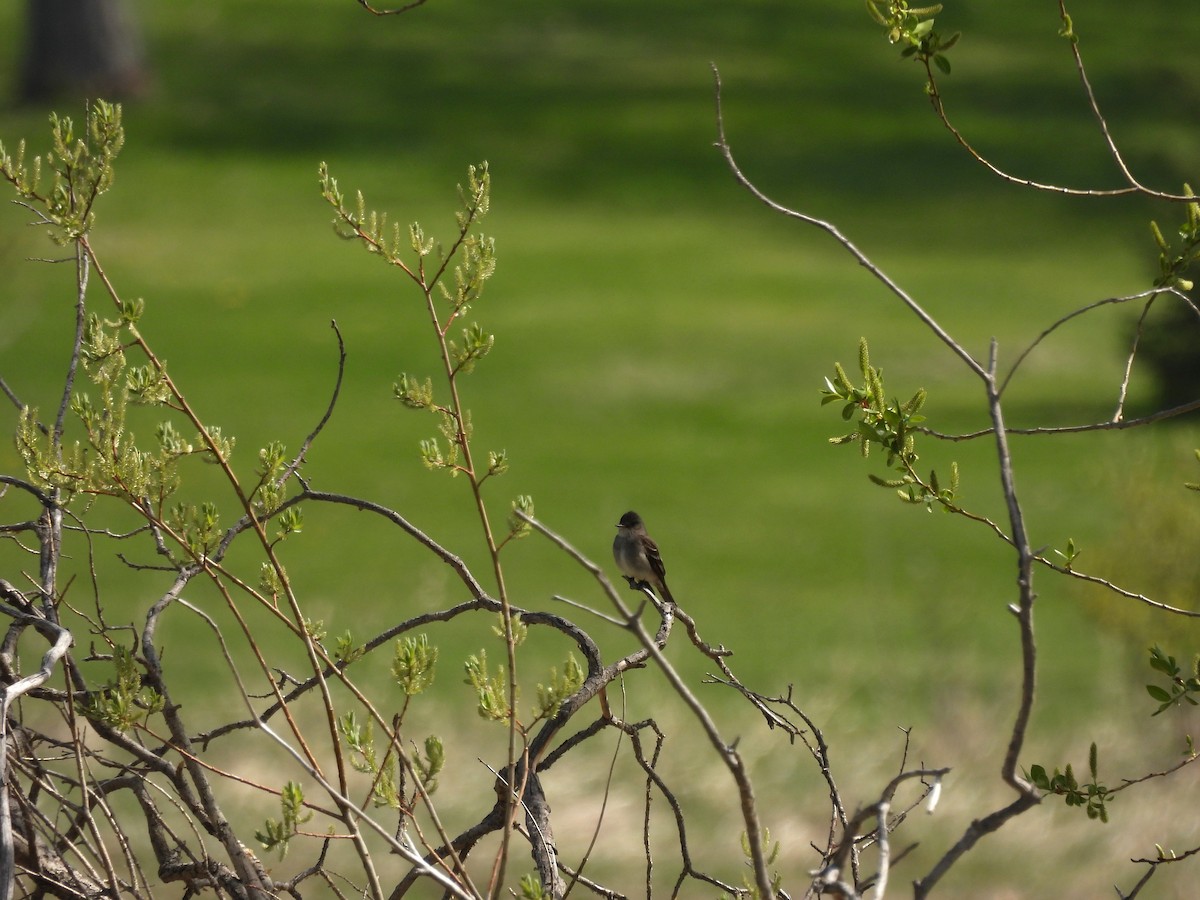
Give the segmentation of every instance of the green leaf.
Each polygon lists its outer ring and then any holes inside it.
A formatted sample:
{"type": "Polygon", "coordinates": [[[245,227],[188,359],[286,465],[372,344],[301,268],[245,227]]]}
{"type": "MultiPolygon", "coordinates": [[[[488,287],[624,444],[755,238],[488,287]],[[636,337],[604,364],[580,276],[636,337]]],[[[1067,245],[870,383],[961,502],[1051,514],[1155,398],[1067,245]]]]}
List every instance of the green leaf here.
{"type": "Polygon", "coordinates": [[[434,682],[438,652],[437,646],[431,645],[427,634],[420,634],[415,636],[410,636],[396,642],[391,668],[392,674],[401,690],[407,695],[411,696],[421,693],[434,682]]]}
{"type": "Polygon", "coordinates": [[[1172,695],[1158,685],[1148,684],[1146,689],[1150,696],[1157,701],[1165,703],[1170,703],[1172,699],[1172,695]]]}
{"type": "Polygon", "coordinates": [[[1151,656],[1150,663],[1151,667],[1169,676],[1174,677],[1179,671],[1175,658],[1166,654],[1160,647],[1156,646],[1150,649],[1151,656]]]}

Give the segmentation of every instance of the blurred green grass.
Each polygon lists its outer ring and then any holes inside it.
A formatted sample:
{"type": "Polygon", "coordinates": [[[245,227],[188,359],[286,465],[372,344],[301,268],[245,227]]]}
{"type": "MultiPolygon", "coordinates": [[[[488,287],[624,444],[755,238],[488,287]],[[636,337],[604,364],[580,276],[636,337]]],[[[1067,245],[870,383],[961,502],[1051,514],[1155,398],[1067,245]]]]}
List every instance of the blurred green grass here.
{"type": "MultiPolygon", "coordinates": [[[[494,211],[483,228],[497,238],[499,272],[475,312],[498,345],[467,386],[479,447],[507,447],[514,469],[490,494],[498,518],[516,493],[533,493],[539,516],[603,563],[617,515],[631,506],[642,511],[668,559],[673,587],[709,637],[735,649],[734,669],[769,692],[789,683],[857,736],[871,723],[943,726],[954,704],[977,702],[986,715],[1011,716],[1017,677],[1013,560],[989,533],[952,518],[906,508],[866,482],[862,460],[825,442],[843,426],[817,395],[835,359],[852,365],[862,335],[899,395],[927,386],[930,424],[947,432],[983,427],[982,388],[828,237],[772,215],[734,185],[714,148],[711,62],[722,70],[728,134],[744,171],[780,201],[834,221],[979,357],[994,335],[1004,361],[1068,309],[1147,286],[1155,256],[1145,221],[1173,214],[1145,203],[1035,195],[996,181],[962,152],[929,113],[918,68],[901,62],[857,3],[632,4],[593,6],[430,3],[405,17],[374,20],[350,2],[296,2],[287,8],[230,0],[200,5],[140,5],[157,83],[151,98],[126,109],[128,142],[92,241],[121,292],[147,298],[145,330],[206,418],[238,436],[240,472],[249,480],[257,448],[275,438],[295,449],[323,412],[335,375],[334,318],[349,349],[343,397],[307,468],[315,487],[370,497],[393,507],[484,571],[465,486],[423,472],[415,447],[435,426],[389,399],[398,372],[433,372],[434,356],[416,296],[396,273],[333,237],[315,183],[323,159],[350,193],[361,186],[372,205],[445,236],[467,163],[488,159],[495,177],[494,211]]],[[[1082,98],[1055,16],[1033,1],[948,8],[940,22],[966,32],[943,88],[950,114],[995,162],[1027,178],[1106,188],[1119,183],[1082,98]]],[[[1155,432],[1014,440],[1017,479],[1036,547],[1076,540],[1107,576],[1123,573],[1112,547],[1130,519],[1174,502],[1194,473],[1192,426],[1155,432]]],[[[1131,165],[1150,183],[1172,190],[1194,170],[1200,132],[1187,129],[1200,102],[1190,43],[1200,10],[1163,2],[1081,9],[1076,24],[1097,94],[1131,165]]],[[[362,635],[459,595],[442,568],[360,514],[309,509],[306,530],[283,555],[313,617],[362,635]]],[[[1087,721],[1099,703],[1138,708],[1138,670],[1117,697],[1101,673],[1137,660],[1149,633],[1185,654],[1200,632],[1187,624],[1123,612],[1116,641],[1104,633],[1106,600],[1040,574],[1043,716],[1046,731],[1087,721]]],[[[22,261],[52,252],[11,206],[0,211],[0,371],[27,403],[51,408],[66,362],[72,273],[22,261]]],[[[1066,327],[1030,359],[1009,397],[1013,425],[1090,421],[1111,414],[1121,370],[1122,311],[1109,308],[1066,327]]],[[[555,592],[598,603],[586,576],[535,537],[508,552],[508,577],[517,604],[543,609],[555,592]]],[[[967,506],[1004,520],[989,446],[925,444],[924,460],[941,471],[958,459],[967,506]]],[[[162,585],[124,575],[103,547],[96,565],[120,585],[106,602],[111,616],[137,618],[162,585]]],[[[45,110],[4,109],[0,139],[45,148],[45,110]]],[[[15,11],[4,8],[0,28],[15,40],[15,11]]],[[[1133,379],[1134,404],[1146,401],[1142,374],[1133,379]]],[[[706,667],[676,650],[693,677],[706,667]]],[[[5,441],[0,466],[16,465],[5,441]]]]}

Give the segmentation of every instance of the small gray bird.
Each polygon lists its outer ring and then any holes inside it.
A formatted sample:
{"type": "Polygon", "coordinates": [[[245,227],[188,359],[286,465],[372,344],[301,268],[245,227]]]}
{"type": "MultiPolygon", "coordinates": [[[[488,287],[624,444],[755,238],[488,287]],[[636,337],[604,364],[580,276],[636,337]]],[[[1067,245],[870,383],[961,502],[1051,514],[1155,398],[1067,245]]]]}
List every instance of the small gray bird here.
{"type": "Polygon", "coordinates": [[[613,544],[613,555],[617,566],[633,587],[641,588],[649,585],[664,602],[676,605],[666,584],[665,567],[656,544],[648,535],[641,517],[631,510],[621,517],[613,544]]]}

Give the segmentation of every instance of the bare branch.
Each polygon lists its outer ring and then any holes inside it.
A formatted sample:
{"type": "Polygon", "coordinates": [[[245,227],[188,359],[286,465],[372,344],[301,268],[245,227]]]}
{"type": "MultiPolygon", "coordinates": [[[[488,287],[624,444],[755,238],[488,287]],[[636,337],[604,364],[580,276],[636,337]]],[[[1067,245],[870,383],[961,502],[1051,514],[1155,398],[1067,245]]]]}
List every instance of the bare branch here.
{"type": "Polygon", "coordinates": [[[402,14],[423,5],[428,0],[414,0],[406,5],[398,8],[382,9],[378,9],[372,6],[365,0],[358,0],[359,4],[367,11],[373,15],[382,17],[402,14]]]}
{"type": "Polygon", "coordinates": [[[834,238],[864,268],[893,294],[943,343],[973,372],[983,380],[987,377],[983,367],[928,314],[920,305],[831,223],[791,209],[771,199],[744,175],[734,159],[731,148],[726,137],[721,100],[721,82],[719,72],[714,64],[712,68],[715,86],[716,117],[718,136],[715,145],[723,156],[736,181],[748,190],[755,198],[777,213],[819,228],[834,238]]]}

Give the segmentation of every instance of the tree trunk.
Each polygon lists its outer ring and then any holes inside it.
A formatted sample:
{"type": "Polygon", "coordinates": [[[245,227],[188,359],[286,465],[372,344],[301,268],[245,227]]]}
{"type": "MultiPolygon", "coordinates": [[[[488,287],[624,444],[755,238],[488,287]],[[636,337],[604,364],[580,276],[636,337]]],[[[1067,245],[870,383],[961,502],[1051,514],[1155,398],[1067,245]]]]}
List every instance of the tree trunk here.
{"type": "Polygon", "coordinates": [[[122,0],[28,0],[25,50],[18,87],[19,99],[28,102],[63,97],[101,98],[111,100],[131,99],[144,91],[146,80],[140,36],[133,17],[122,0]]]}

